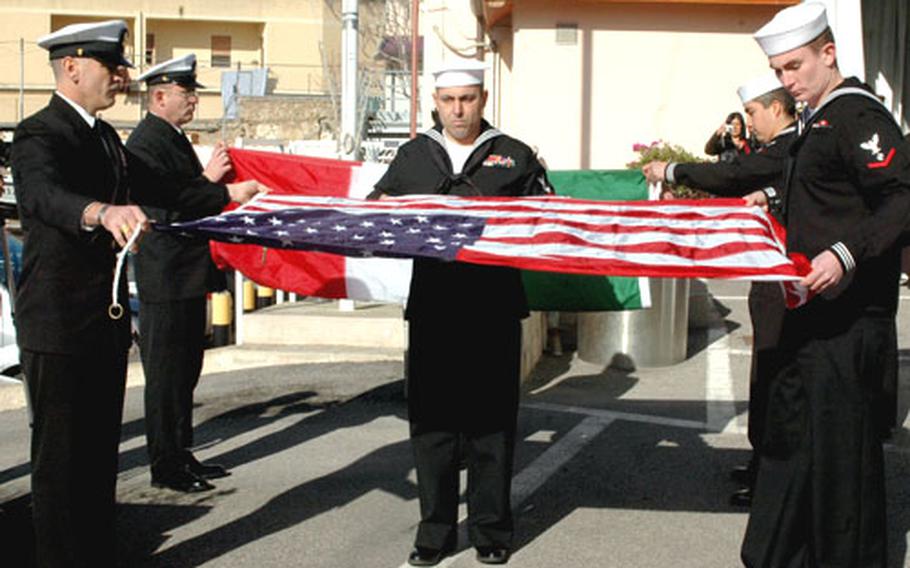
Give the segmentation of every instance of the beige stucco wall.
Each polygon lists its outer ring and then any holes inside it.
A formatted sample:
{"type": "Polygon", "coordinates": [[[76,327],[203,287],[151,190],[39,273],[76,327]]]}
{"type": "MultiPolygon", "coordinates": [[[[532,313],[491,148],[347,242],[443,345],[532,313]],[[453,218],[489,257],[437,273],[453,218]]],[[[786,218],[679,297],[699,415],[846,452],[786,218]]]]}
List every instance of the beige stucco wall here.
{"type": "Polygon", "coordinates": [[[340,44],[340,26],[331,26],[339,31],[328,41],[323,36],[323,23],[316,21],[311,23],[301,22],[277,22],[270,22],[265,31],[265,48],[275,81],[275,93],[280,94],[298,92],[328,92],[328,87],[323,76],[323,60],[320,46],[324,44],[334,55],[338,50],[335,44],[340,44]],[[288,38],[297,38],[296,41],[288,41],[288,38]]]}
{"type": "Polygon", "coordinates": [[[768,69],[766,59],[750,35],[775,13],[775,7],[711,6],[670,4],[658,6],[563,1],[558,4],[541,0],[526,0],[516,4],[513,20],[514,37],[512,79],[510,98],[503,101],[502,127],[538,146],[552,168],[618,168],[633,158],[632,143],[664,139],[681,145],[699,153],[710,134],[731,111],[742,108],[734,91],[737,86],[768,69]],[[573,46],[556,46],[554,29],[557,22],[577,23],[579,44],[573,46]]]}
{"type": "MultiPolygon", "coordinates": [[[[198,118],[217,119],[223,114],[220,94],[221,68],[211,69],[211,35],[230,35],[232,39],[232,71],[240,61],[242,68],[265,66],[270,67],[270,80],[277,94],[325,93],[329,90],[323,66],[323,50],[329,63],[337,63],[340,44],[339,0],[270,0],[258,2],[238,0],[5,0],[0,5],[0,122],[15,122],[20,119],[20,62],[19,38],[25,39],[24,116],[31,114],[46,104],[52,90],[52,76],[45,52],[34,43],[37,38],[70,23],[117,18],[126,20],[130,28],[131,56],[138,67],[131,72],[135,78],[147,67],[143,61],[146,32],[155,33],[157,62],[193,51],[199,58],[200,81],[210,88],[202,92],[198,118]]],[[[143,107],[136,96],[120,98],[115,106],[104,113],[106,119],[118,121],[135,121],[142,116],[143,107]]]]}
{"type": "Polygon", "coordinates": [[[318,20],[324,17],[326,7],[324,0],[263,0],[259,1],[241,0],[3,0],[2,10],[21,12],[69,14],[81,15],[92,14],[103,15],[118,14],[123,17],[141,12],[157,17],[180,17],[189,19],[239,20],[243,21],[256,20],[261,21],[279,19],[299,21],[318,20]]]}
{"type": "MultiPolygon", "coordinates": [[[[570,0],[522,0],[516,4],[510,21],[494,28],[486,37],[476,33],[476,20],[467,1],[440,0],[427,12],[426,33],[428,63],[454,55],[432,31],[434,24],[450,44],[470,45],[472,29],[476,40],[492,40],[496,47],[483,55],[492,70],[487,79],[491,94],[486,114],[504,130],[537,147],[552,169],[621,168],[634,157],[631,145],[663,138],[699,154],[710,134],[731,111],[742,109],[735,92],[738,85],[767,70],[767,62],[750,34],[768,20],[780,7],[682,4],[640,4],[570,0]],[[556,23],[573,23],[578,25],[578,44],[573,46],[556,45],[556,23]]],[[[431,108],[428,88],[424,90],[426,108],[431,108]]],[[[424,85],[432,84],[426,75],[424,85]]]]}

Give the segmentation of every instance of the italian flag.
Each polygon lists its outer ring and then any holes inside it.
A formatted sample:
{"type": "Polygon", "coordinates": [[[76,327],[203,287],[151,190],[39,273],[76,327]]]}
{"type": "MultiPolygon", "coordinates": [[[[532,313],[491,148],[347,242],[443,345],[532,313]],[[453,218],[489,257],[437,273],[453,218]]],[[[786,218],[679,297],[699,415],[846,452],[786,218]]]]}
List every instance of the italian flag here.
{"type": "MultiPolygon", "coordinates": [[[[411,260],[348,257],[326,253],[276,249],[253,245],[224,243],[211,241],[212,257],[221,268],[233,268],[259,284],[308,296],[403,303],[407,297],[411,273],[411,260]]],[[[230,149],[236,180],[255,179],[269,187],[274,195],[311,195],[352,198],[366,198],[387,168],[382,164],[316,158],[258,151],[230,149]]],[[[523,271],[530,309],[556,311],[622,310],[650,307],[647,279],[637,278],[574,275],[544,272],[523,271]]],[[[547,174],[557,194],[586,199],[613,200],[640,200],[649,198],[647,184],[638,171],[554,171],[547,174]]]]}

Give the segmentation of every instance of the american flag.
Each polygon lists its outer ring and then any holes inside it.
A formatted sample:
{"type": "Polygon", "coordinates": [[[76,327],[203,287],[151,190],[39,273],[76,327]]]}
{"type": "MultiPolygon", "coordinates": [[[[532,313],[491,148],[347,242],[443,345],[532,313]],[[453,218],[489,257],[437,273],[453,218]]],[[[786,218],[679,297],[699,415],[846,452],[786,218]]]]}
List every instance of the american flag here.
{"type": "Polygon", "coordinates": [[[155,229],[193,234],[228,243],[252,244],[281,249],[312,250],[359,257],[424,257],[556,272],[621,276],[690,277],[794,281],[809,272],[806,257],[787,257],[782,228],[758,207],[745,207],[741,200],[724,199],[689,201],[592,201],[553,196],[519,198],[428,196],[411,196],[372,201],[332,197],[266,194],[235,210],[196,221],[159,226],[155,229]]]}

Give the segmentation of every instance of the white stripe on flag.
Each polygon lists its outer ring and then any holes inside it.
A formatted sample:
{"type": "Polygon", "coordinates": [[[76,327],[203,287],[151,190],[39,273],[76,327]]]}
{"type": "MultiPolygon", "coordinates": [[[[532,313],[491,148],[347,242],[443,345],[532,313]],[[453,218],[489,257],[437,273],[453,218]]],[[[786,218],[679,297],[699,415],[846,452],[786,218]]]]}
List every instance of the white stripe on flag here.
{"type": "Polygon", "coordinates": [[[707,206],[701,207],[662,206],[638,207],[606,206],[573,207],[554,197],[542,198],[541,202],[528,199],[479,201],[470,199],[436,198],[432,201],[396,199],[365,202],[361,200],[312,196],[282,195],[270,196],[266,195],[234,212],[255,208],[264,211],[273,211],[294,207],[315,207],[341,210],[348,214],[359,215],[393,211],[408,215],[455,214],[465,216],[502,219],[525,218],[531,215],[542,218],[543,213],[559,214],[559,221],[600,224],[677,226],[682,229],[703,228],[726,229],[739,228],[767,228],[767,224],[761,215],[744,207],[707,206]]]}
{"type": "Polygon", "coordinates": [[[591,243],[615,246],[660,242],[689,247],[711,248],[728,243],[760,243],[776,249],[777,245],[773,240],[760,235],[744,234],[739,232],[704,234],[695,233],[687,234],[655,231],[631,232],[626,234],[621,231],[600,233],[564,226],[557,223],[548,223],[537,225],[508,225],[488,224],[484,229],[482,238],[489,239],[516,238],[527,238],[546,233],[556,233],[575,236],[591,243]]]}
{"type": "Polygon", "coordinates": [[[352,299],[371,300],[395,303],[403,303],[407,298],[411,279],[412,261],[403,259],[369,258],[345,257],[345,273],[347,296],[352,299]]]}
{"type": "MultiPolygon", "coordinates": [[[[504,257],[525,258],[550,258],[554,260],[563,257],[589,259],[600,261],[619,261],[652,266],[677,266],[696,267],[701,266],[715,268],[723,267],[772,268],[781,266],[781,257],[778,253],[762,251],[742,252],[726,257],[694,260],[686,257],[667,254],[647,253],[625,253],[583,246],[562,244],[527,245],[508,243],[491,242],[480,240],[473,245],[465,246],[463,250],[471,250],[504,257]]],[[[782,279],[801,279],[795,276],[782,279]]]]}

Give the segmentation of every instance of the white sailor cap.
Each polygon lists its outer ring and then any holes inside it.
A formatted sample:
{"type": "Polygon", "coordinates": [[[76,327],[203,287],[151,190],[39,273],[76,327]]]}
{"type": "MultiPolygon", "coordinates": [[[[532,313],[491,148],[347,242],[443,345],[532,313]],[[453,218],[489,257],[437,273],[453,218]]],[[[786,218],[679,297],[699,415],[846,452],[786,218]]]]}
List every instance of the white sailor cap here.
{"type": "Polygon", "coordinates": [[[777,13],[770,21],[754,33],[754,37],[767,56],[773,56],[793,50],[807,44],[822,34],[828,26],[825,6],[817,2],[807,2],[786,8],[777,13]]]}
{"type": "Polygon", "coordinates": [[[192,53],[181,57],[174,58],[156,65],[150,68],[138,77],[136,81],[145,81],[148,86],[163,84],[175,83],[192,90],[205,87],[196,81],[196,55],[192,53]]]}
{"type": "Polygon", "coordinates": [[[484,63],[476,60],[468,59],[459,59],[459,60],[447,62],[442,66],[433,72],[436,88],[455,87],[478,85],[484,84],[484,73],[487,67],[484,63]]]}
{"type": "Polygon", "coordinates": [[[753,79],[740,86],[737,91],[743,105],[761,96],[776,90],[783,88],[781,82],[773,72],[769,72],[753,79]]]}
{"type": "Polygon", "coordinates": [[[71,24],[38,39],[37,44],[48,51],[51,60],[61,58],[66,56],[94,58],[104,63],[119,66],[133,67],[132,63],[123,56],[123,40],[128,30],[127,25],[123,20],[108,20],[110,21],[71,24]]]}

